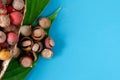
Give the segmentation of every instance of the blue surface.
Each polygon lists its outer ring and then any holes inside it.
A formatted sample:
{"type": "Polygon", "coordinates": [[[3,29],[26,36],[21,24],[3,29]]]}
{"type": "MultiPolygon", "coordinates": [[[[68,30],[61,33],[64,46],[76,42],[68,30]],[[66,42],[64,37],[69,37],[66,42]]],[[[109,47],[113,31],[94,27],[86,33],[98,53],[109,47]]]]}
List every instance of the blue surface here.
{"type": "Polygon", "coordinates": [[[47,15],[51,13],[61,5],[62,9],[59,14],[56,20],[52,26],[50,34],[55,40],[56,44],[55,48],[53,49],[55,53],[55,56],[50,60],[43,59],[43,58],[39,59],[37,66],[34,69],[30,74],[27,79],[28,80],[80,80],[120,80],[120,0],[51,0],[51,2],[43,13],[42,16],[47,15]]]}

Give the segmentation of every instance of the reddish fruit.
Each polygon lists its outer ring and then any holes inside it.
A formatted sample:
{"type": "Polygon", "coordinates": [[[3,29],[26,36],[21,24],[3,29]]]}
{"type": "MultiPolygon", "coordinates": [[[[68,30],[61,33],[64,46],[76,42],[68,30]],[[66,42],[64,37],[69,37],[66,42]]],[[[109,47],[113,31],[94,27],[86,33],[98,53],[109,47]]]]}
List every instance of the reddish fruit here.
{"type": "Polygon", "coordinates": [[[8,36],[7,40],[8,44],[13,45],[15,45],[18,41],[19,39],[17,34],[13,32],[9,32],[11,33],[8,33],[7,38],[8,36]]]}
{"type": "Polygon", "coordinates": [[[8,6],[7,9],[8,13],[14,12],[15,10],[12,6],[8,6]]]}
{"type": "Polygon", "coordinates": [[[7,12],[7,11],[6,7],[2,7],[1,9],[0,7],[0,14],[6,14],[7,12]]]}
{"type": "Polygon", "coordinates": [[[52,38],[50,37],[49,37],[45,39],[45,44],[46,48],[49,48],[50,49],[55,46],[55,44],[52,38]]]}
{"type": "Polygon", "coordinates": [[[10,20],[12,24],[16,25],[20,25],[22,21],[23,17],[23,14],[21,12],[15,11],[16,12],[12,12],[10,15],[10,20]]]}

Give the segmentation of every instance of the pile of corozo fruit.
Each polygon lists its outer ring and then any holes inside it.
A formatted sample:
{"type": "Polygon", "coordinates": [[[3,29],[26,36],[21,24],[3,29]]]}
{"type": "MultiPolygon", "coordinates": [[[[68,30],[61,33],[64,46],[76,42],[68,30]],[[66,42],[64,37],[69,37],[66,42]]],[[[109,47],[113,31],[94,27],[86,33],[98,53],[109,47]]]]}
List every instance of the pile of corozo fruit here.
{"type": "Polygon", "coordinates": [[[52,38],[48,36],[47,32],[46,31],[51,25],[51,20],[45,17],[39,19],[38,21],[38,25],[36,26],[27,25],[22,25],[23,17],[24,19],[25,2],[24,0],[2,0],[0,3],[0,61],[9,60],[7,59],[13,58],[17,58],[18,62],[24,67],[31,67],[33,63],[33,62],[37,60],[38,55],[40,55],[44,58],[50,59],[53,55],[53,53],[51,49],[53,48],[55,44],[52,38]]]}

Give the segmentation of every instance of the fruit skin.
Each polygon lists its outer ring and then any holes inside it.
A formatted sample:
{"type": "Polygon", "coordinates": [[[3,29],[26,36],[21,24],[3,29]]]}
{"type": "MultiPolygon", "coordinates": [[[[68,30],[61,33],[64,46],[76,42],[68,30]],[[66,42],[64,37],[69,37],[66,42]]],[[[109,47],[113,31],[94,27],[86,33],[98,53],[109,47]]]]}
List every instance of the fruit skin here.
{"type": "Polygon", "coordinates": [[[7,37],[7,41],[9,45],[15,45],[18,41],[19,39],[17,34],[13,32],[9,32],[11,33],[8,33],[7,37]]]}
{"type": "Polygon", "coordinates": [[[49,49],[44,49],[41,53],[42,57],[48,59],[49,59],[53,56],[53,52],[49,49]]]}
{"type": "Polygon", "coordinates": [[[41,52],[41,51],[43,48],[43,44],[40,42],[34,42],[33,46],[32,47],[32,51],[35,52],[41,52]]]}
{"type": "Polygon", "coordinates": [[[50,27],[51,23],[51,21],[47,18],[42,18],[40,19],[39,20],[39,25],[44,29],[46,29],[50,27]]]}
{"type": "Polygon", "coordinates": [[[25,5],[23,0],[14,0],[12,4],[13,8],[17,10],[22,10],[24,8],[24,4],[25,5]]]}
{"type": "Polygon", "coordinates": [[[10,19],[8,15],[4,14],[2,15],[0,15],[0,27],[3,27],[4,28],[10,25],[10,19]]]}
{"type": "Polygon", "coordinates": [[[39,41],[43,39],[46,35],[47,33],[43,30],[45,29],[43,29],[39,26],[38,26],[34,28],[32,32],[32,38],[37,41],[39,41]]]}
{"type": "Polygon", "coordinates": [[[10,50],[6,49],[2,49],[1,51],[0,49],[0,60],[7,60],[11,58],[10,50]]]}
{"type": "Polygon", "coordinates": [[[18,33],[18,29],[20,29],[18,27],[14,25],[11,25],[9,26],[5,28],[4,27],[4,32],[13,32],[18,33]]]}
{"type": "Polygon", "coordinates": [[[10,14],[10,20],[12,24],[16,25],[20,25],[23,19],[23,14],[20,12],[16,11],[11,13],[10,14]]]}
{"type": "Polygon", "coordinates": [[[50,49],[54,47],[55,45],[55,44],[52,38],[51,37],[47,37],[45,40],[45,47],[50,49]]]}
{"type": "Polygon", "coordinates": [[[2,7],[1,9],[0,7],[0,14],[6,14],[7,12],[7,8],[6,7],[2,7]]]}
{"type": "Polygon", "coordinates": [[[8,6],[7,9],[8,13],[11,13],[15,11],[15,10],[12,6],[8,6]]]}
{"type": "Polygon", "coordinates": [[[6,40],[6,34],[2,31],[0,31],[0,43],[4,43],[6,40]]]}
{"type": "Polygon", "coordinates": [[[15,48],[14,46],[10,52],[13,58],[17,58],[20,54],[20,49],[19,48],[15,46],[15,48]]]}
{"type": "Polygon", "coordinates": [[[21,66],[27,68],[28,67],[32,67],[32,65],[33,61],[31,57],[26,55],[26,56],[20,58],[20,62],[21,66]]]}
{"type": "Polygon", "coordinates": [[[2,4],[4,5],[8,4],[7,5],[11,4],[13,0],[2,0],[2,4]]]}
{"type": "Polygon", "coordinates": [[[33,44],[33,40],[29,37],[23,37],[20,42],[20,44],[23,50],[27,52],[31,51],[33,44]]]}
{"type": "Polygon", "coordinates": [[[26,37],[31,35],[32,31],[31,26],[29,25],[23,25],[25,26],[21,26],[20,28],[20,32],[23,36],[27,36],[26,37]]]}

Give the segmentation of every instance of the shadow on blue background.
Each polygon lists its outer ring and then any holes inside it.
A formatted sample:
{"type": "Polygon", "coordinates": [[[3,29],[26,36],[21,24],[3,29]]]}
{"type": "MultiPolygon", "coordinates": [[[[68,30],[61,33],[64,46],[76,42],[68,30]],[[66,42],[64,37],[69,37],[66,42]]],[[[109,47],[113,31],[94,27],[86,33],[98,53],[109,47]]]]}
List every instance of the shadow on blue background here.
{"type": "Polygon", "coordinates": [[[41,58],[39,60],[36,67],[34,68],[28,77],[27,80],[75,80],[120,80],[120,1],[118,0],[51,0],[50,4],[48,6],[42,14],[42,16],[46,16],[50,14],[56,10],[59,6],[63,8],[62,9],[59,14],[57,18],[54,22],[50,31],[50,35],[55,39],[56,45],[53,50],[55,52],[55,56],[50,60],[48,60],[41,58]]]}

